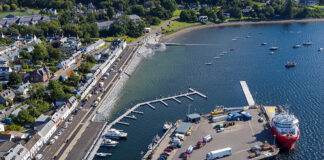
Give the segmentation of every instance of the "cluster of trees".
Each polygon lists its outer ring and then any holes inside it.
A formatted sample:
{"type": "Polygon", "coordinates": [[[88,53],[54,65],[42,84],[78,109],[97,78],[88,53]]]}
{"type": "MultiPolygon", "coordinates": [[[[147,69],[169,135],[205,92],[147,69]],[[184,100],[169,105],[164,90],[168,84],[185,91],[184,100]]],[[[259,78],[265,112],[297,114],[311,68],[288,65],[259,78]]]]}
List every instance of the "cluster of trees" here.
{"type": "MultiPolygon", "coordinates": [[[[27,52],[26,50],[22,50],[19,55],[23,58],[21,59],[31,60],[34,62],[32,63],[38,64],[41,62],[51,62],[55,61],[56,62],[62,59],[63,54],[60,49],[56,48],[55,48],[51,45],[46,45],[42,43],[41,43],[34,45],[34,50],[31,52],[27,52]]],[[[25,63],[24,65],[26,65],[25,63]]],[[[24,67],[25,69],[25,66],[24,67]]],[[[28,69],[28,66],[27,67],[28,69]]]]}
{"type": "Polygon", "coordinates": [[[90,73],[91,72],[91,68],[97,63],[97,60],[91,55],[87,55],[86,58],[86,62],[81,64],[78,69],[79,71],[80,72],[84,74],[90,73]]]}
{"type": "Polygon", "coordinates": [[[109,36],[122,36],[126,35],[132,37],[137,37],[141,36],[143,32],[145,27],[145,23],[142,21],[136,23],[133,21],[127,16],[120,16],[119,19],[112,24],[110,26],[108,30],[106,29],[100,31],[100,35],[104,37],[109,36]]]}

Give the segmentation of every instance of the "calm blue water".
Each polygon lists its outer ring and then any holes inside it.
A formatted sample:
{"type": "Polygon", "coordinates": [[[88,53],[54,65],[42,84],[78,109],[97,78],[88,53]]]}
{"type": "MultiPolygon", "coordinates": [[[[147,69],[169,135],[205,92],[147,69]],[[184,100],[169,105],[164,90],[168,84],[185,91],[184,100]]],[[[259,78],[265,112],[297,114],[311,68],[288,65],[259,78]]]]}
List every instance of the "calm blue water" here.
{"type": "Polygon", "coordinates": [[[258,104],[271,105],[289,105],[289,111],[294,113],[300,121],[301,136],[293,153],[280,155],[280,159],[324,159],[324,136],[323,118],[324,110],[324,52],[317,52],[318,48],[324,47],[324,23],[311,23],[305,24],[243,26],[205,29],[192,32],[177,38],[173,42],[203,44],[211,44],[200,46],[185,46],[169,47],[166,51],[158,53],[144,61],[134,73],[121,94],[121,98],[114,112],[113,118],[122,113],[128,108],[137,103],[147,100],[155,99],[161,95],[166,96],[186,91],[189,86],[195,88],[208,96],[208,101],[194,95],[195,102],[182,98],[183,104],[178,104],[173,101],[168,101],[170,107],[165,107],[160,104],[154,104],[157,110],[153,110],[148,107],[139,108],[146,113],[142,116],[137,116],[139,120],[123,120],[131,123],[131,126],[118,126],[117,129],[122,129],[129,133],[128,139],[121,142],[117,148],[108,150],[101,148],[101,152],[109,152],[114,155],[108,159],[121,160],[139,159],[141,151],[145,150],[155,134],[160,133],[162,125],[167,121],[175,121],[184,117],[190,107],[190,112],[206,113],[213,109],[215,105],[234,106],[242,106],[247,104],[238,81],[243,80],[247,81],[252,94],[258,104]],[[313,41],[315,45],[296,49],[291,48],[295,44],[299,44],[308,40],[313,41]],[[284,67],[288,60],[297,62],[297,67],[289,69],[284,67]],[[278,46],[279,50],[270,56],[270,46],[278,46]],[[228,52],[219,59],[212,58],[224,51],[228,52]],[[268,42],[267,46],[261,46],[261,42],[268,42]],[[214,64],[209,66],[205,65],[206,61],[214,64]],[[230,48],[235,48],[235,52],[229,52],[230,48]],[[231,40],[237,37],[242,37],[235,41],[231,40]],[[244,38],[249,34],[252,38],[244,38]]]}

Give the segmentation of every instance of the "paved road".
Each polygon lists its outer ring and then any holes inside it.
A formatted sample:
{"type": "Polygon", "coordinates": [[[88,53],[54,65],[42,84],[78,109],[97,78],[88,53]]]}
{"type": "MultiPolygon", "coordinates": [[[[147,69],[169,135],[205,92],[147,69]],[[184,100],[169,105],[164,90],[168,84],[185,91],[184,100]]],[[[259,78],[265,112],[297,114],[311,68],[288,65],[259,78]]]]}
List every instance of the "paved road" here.
{"type": "MultiPolygon", "coordinates": [[[[59,138],[53,145],[47,145],[43,147],[39,153],[43,154],[43,159],[49,160],[50,159],[61,159],[63,158],[64,150],[68,152],[66,157],[64,159],[69,159],[73,160],[78,159],[82,159],[87,152],[90,146],[96,137],[99,131],[106,122],[91,122],[90,115],[96,110],[91,108],[91,106],[95,99],[97,99],[97,95],[93,95],[81,111],[78,112],[74,117],[72,122],[59,138]],[[84,130],[82,134],[78,134],[83,126],[87,122],[86,130],[84,130]],[[77,138],[77,142],[73,145],[71,145],[72,140],[78,135],[82,135],[77,138]]],[[[161,28],[159,27],[140,39],[136,41],[131,44],[122,52],[121,57],[130,57],[132,49],[138,46],[136,44],[142,43],[144,39],[161,31],[161,28]]],[[[113,72],[105,81],[105,86],[109,85],[104,94],[109,92],[116,80],[121,74],[117,72],[113,72]]],[[[120,62],[116,65],[113,65],[109,70],[112,68],[116,71],[121,67],[129,63],[130,59],[126,58],[122,58],[120,62]]],[[[164,23],[161,27],[166,27],[171,20],[164,23]]],[[[53,138],[59,131],[61,127],[53,135],[53,138]]],[[[79,108],[80,104],[76,107],[79,108]]],[[[104,99],[101,100],[104,101],[104,99]]]]}

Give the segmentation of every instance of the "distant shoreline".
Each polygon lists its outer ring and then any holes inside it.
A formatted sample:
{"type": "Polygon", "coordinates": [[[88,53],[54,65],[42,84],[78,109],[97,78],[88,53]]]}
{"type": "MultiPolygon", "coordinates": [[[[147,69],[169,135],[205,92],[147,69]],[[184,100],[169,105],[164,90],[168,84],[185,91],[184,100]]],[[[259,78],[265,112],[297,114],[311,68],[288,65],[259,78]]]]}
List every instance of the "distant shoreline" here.
{"type": "Polygon", "coordinates": [[[163,43],[168,42],[177,37],[191,31],[207,28],[221,27],[232,26],[251,25],[258,25],[277,24],[282,24],[301,23],[307,23],[320,22],[324,22],[324,19],[293,19],[289,20],[277,20],[259,21],[244,21],[228,22],[216,24],[211,24],[196,26],[189,27],[175,32],[169,35],[164,36],[160,38],[160,42],[163,43]]]}

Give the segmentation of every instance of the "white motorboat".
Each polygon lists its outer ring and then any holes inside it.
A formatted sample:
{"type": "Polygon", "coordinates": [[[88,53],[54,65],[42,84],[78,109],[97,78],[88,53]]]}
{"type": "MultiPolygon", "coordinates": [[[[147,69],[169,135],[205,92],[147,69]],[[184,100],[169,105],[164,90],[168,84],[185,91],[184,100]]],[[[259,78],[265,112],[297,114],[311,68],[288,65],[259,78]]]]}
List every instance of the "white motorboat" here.
{"type": "Polygon", "coordinates": [[[271,50],[278,50],[280,48],[275,46],[274,46],[269,48],[271,50]]]}
{"type": "Polygon", "coordinates": [[[112,139],[104,139],[101,145],[102,146],[110,147],[114,147],[117,146],[117,145],[119,142],[111,140],[112,139]]]}
{"type": "Polygon", "coordinates": [[[222,57],[216,56],[215,55],[214,59],[220,59],[222,57]]]}
{"type": "Polygon", "coordinates": [[[206,65],[212,65],[212,63],[208,62],[206,63],[204,64],[206,65]]]}
{"type": "Polygon", "coordinates": [[[264,42],[260,45],[267,45],[267,42],[264,42]]]}
{"type": "Polygon", "coordinates": [[[307,42],[303,42],[303,45],[312,45],[314,43],[310,41],[305,41],[307,42]]]}
{"type": "Polygon", "coordinates": [[[172,126],[172,124],[167,122],[163,125],[163,130],[165,131],[171,128],[172,126]]]}
{"type": "Polygon", "coordinates": [[[297,44],[298,45],[294,45],[293,48],[301,48],[301,45],[297,44]]]}
{"type": "Polygon", "coordinates": [[[113,128],[109,130],[104,136],[106,138],[116,139],[125,138],[127,137],[127,133],[120,131],[116,129],[113,128]]]}
{"type": "Polygon", "coordinates": [[[111,156],[113,154],[109,153],[96,153],[96,156],[100,157],[104,157],[111,156]]]}
{"type": "Polygon", "coordinates": [[[323,51],[323,48],[319,48],[318,51],[323,51]]]}

